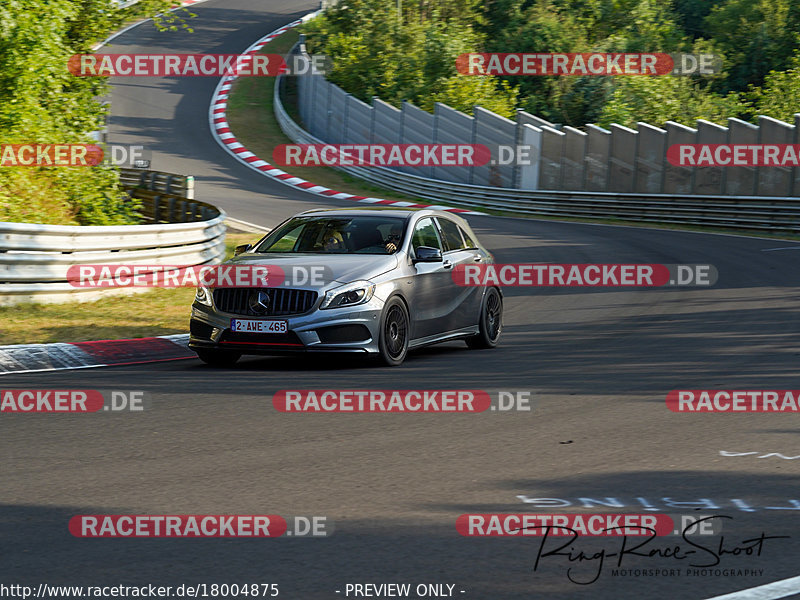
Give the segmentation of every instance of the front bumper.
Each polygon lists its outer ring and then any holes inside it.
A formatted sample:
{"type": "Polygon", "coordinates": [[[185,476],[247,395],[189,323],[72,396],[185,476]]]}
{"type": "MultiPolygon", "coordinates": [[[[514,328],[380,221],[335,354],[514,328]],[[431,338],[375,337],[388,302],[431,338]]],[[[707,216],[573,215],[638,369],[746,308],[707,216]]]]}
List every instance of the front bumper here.
{"type": "Polygon", "coordinates": [[[374,354],[378,352],[378,342],[383,301],[374,297],[368,302],[358,306],[330,309],[314,309],[308,313],[299,316],[269,317],[263,320],[283,320],[287,322],[288,333],[251,333],[231,331],[231,319],[255,319],[246,316],[222,312],[211,306],[196,302],[192,306],[189,347],[194,350],[203,349],[212,349],[234,351],[246,354],[279,354],[295,352],[349,352],[374,354]]]}

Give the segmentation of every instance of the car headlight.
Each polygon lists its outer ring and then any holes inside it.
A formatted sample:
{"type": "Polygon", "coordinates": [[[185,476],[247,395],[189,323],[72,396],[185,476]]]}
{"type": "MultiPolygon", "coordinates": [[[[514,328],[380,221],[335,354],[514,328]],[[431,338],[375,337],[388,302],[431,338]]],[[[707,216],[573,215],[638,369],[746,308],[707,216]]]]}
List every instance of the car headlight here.
{"type": "Polygon", "coordinates": [[[211,291],[207,288],[203,287],[198,287],[196,291],[196,295],[195,300],[200,303],[208,306],[212,306],[212,295],[211,291]]]}
{"type": "Polygon", "coordinates": [[[351,306],[362,304],[367,302],[373,297],[375,289],[375,284],[364,280],[351,283],[334,289],[327,292],[320,307],[322,309],[328,309],[351,306]]]}

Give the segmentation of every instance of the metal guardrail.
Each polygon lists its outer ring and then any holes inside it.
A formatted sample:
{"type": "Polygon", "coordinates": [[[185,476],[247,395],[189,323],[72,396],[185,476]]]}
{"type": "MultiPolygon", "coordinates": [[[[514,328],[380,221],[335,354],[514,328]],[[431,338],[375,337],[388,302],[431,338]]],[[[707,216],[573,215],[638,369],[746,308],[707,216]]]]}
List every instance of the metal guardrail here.
{"type": "Polygon", "coordinates": [[[138,188],[175,195],[188,199],[194,199],[194,176],[182,175],[130,168],[120,168],[120,182],[123,187],[130,188],[138,188]]]}
{"type": "MultiPolygon", "coordinates": [[[[793,197],[747,196],[720,196],[525,190],[464,184],[426,178],[381,167],[335,167],[340,170],[385,188],[441,203],[451,203],[473,208],[494,210],[502,213],[590,219],[609,219],[632,222],[677,224],[790,233],[800,233],[800,198],[793,197]]],[[[297,144],[326,144],[304,129],[289,116],[280,98],[285,75],[276,77],[274,89],[274,107],[276,118],[283,132],[297,144]]],[[[297,50],[299,43],[292,48],[291,53],[297,50]]]]}
{"type": "Polygon", "coordinates": [[[184,177],[159,172],[156,177],[144,172],[160,191],[136,188],[124,180],[122,185],[129,187],[130,195],[141,200],[143,216],[153,224],[122,226],[62,226],[0,222],[0,306],[25,302],[60,302],[93,299],[111,292],[125,293],[143,288],[80,288],[71,286],[67,281],[66,273],[69,266],[83,264],[110,264],[196,265],[219,263],[225,256],[225,213],[212,205],[165,192],[184,177]]]}
{"type": "Polygon", "coordinates": [[[209,220],[217,216],[221,212],[215,206],[206,203],[188,199],[182,196],[140,189],[133,189],[128,191],[132,197],[140,200],[142,204],[140,213],[145,220],[154,224],[163,223],[176,223],[209,220]]]}

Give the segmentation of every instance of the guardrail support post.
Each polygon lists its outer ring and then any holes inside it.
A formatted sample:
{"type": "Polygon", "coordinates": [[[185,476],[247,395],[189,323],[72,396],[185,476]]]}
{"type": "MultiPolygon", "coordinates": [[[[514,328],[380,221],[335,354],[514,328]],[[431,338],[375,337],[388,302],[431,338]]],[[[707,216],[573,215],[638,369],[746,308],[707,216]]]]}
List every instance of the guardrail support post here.
{"type": "Polygon", "coordinates": [[[184,181],[184,191],[183,195],[189,199],[194,199],[194,176],[185,176],[184,181]]]}

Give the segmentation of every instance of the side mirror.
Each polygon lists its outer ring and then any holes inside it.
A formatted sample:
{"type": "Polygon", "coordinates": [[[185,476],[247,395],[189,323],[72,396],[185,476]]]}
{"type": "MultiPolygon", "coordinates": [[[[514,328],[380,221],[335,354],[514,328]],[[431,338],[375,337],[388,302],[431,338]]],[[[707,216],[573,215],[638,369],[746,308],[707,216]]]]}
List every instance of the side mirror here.
{"type": "Polygon", "coordinates": [[[412,261],[415,263],[421,262],[426,263],[442,262],[443,261],[441,249],[425,246],[421,246],[415,249],[415,254],[416,258],[412,261]]]}
{"type": "Polygon", "coordinates": [[[235,256],[248,251],[253,248],[252,244],[245,244],[243,245],[235,246],[234,255],[235,256]]]}

